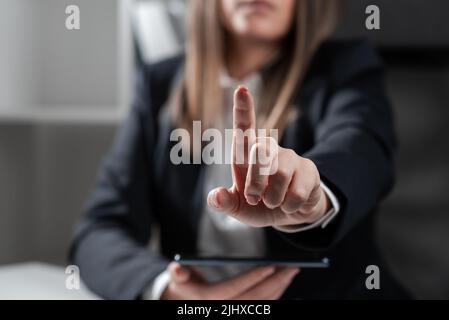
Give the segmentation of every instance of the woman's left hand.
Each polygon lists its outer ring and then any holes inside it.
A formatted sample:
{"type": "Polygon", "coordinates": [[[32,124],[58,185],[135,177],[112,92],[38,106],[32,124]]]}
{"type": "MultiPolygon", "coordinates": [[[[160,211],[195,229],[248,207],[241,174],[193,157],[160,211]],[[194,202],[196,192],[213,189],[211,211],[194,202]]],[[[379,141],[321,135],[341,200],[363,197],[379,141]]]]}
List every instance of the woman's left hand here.
{"type": "Polygon", "coordinates": [[[245,87],[239,87],[235,93],[233,110],[234,128],[232,158],[233,186],[229,188],[222,187],[212,190],[208,196],[208,205],[219,211],[225,213],[246,224],[255,227],[275,226],[279,227],[314,223],[330,210],[330,202],[320,185],[320,176],[316,166],[312,161],[296,154],[293,150],[280,147],[273,138],[259,138],[255,136],[255,115],[253,99],[245,87]],[[251,150],[244,153],[240,159],[236,155],[238,150],[251,150]],[[254,132],[254,134],[242,135],[241,132],[254,132]]]}

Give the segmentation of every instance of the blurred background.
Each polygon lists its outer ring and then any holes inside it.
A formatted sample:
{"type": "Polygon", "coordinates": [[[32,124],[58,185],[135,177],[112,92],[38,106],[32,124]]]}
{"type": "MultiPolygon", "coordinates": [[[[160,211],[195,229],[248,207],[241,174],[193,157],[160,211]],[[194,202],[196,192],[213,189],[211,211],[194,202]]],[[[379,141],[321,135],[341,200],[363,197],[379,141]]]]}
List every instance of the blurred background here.
{"type": "MultiPolygon", "coordinates": [[[[100,160],[109,149],[117,127],[127,111],[135,66],[143,62],[154,62],[179,53],[183,49],[185,3],[181,0],[160,1],[156,0],[0,0],[0,298],[10,297],[17,281],[24,281],[25,270],[45,273],[47,287],[51,281],[63,281],[65,262],[74,225],[82,212],[83,205],[91,189],[100,160]],[[65,27],[65,7],[75,4],[80,7],[82,29],[69,31],[65,27]]],[[[387,65],[387,86],[394,106],[400,145],[398,157],[398,180],[394,192],[381,206],[378,222],[378,242],[393,272],[418,299],[449,299],[449,146],[448,140],[449,100],[449,2],[444,0],[425,2],[418,0],[373,1],[347,0],[342,25],[335,37],[342,38],[366,36],[377,46],[387,65]],[[381,11],[381,30],[366,31],[365,26],[365,8],[372,3],[378,5],[381,11]]],[[[24,297],[18,290],[17,297],[24,297]]]]}

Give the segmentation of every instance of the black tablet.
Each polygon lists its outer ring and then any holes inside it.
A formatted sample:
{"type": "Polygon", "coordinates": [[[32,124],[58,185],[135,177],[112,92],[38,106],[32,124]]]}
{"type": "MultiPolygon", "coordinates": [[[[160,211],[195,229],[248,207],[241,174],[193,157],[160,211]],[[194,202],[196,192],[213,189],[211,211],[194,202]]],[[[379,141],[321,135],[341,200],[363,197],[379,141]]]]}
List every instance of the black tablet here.
{"type": "Polygon", "coordinates": [[[180,254],[176,254],[173,260],[181,265],[187,266],[214,267],[226,265],[238,265],[251,267],[268,266],[290,267],[309,268],[328,268],[330,264],[329,258],[314,258],[305,260],[301,259],[283,258],[269,258],[259,257],[255,258],[245,257],[218,257],[184,256],[180,254]]]}

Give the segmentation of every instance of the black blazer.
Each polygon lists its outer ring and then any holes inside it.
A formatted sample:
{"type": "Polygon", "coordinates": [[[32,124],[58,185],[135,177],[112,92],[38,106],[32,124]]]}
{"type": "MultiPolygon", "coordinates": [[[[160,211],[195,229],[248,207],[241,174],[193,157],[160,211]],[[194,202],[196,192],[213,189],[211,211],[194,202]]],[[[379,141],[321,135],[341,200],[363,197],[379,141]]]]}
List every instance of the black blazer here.
{"type": "MultiPolygon", "coordinates": [[[[393,187],[395,138],[391,108],[385,94],[382,64],[373,49],[363,41],[328,42],[319,49],[309,69],[305,82],[295,102],[295,107],[301,109],[301,116],[287,128],[279,144],[315,162],[324,181],[338,197],[342,208],[336,219],[326,228],[291,234],[282,233],[270,227],[265,228],[268,250],[271,255],[280,253],[297,257],[313,254],[324,254],[332,260],[329,270],[302,270],[285,293],[284,298],[375,298],[404,297],[400,289],[390,277],[377,252],[373,232],[373,210],[393,187]],[[381,290],[368,291],[365,286],[365,268],[372,264],[379,265],[381,272],[381,290]]],[[[173,128],[173,123],[167,119],[159,121],[161,107],[167,101],[175,77],[183,64],[183,57],[142,67],[136,86],[135,96],[129,116],[119,132],[114,147],[102,164],[97,181],[86,211],[77,228],[70,254],[71,261],[79,266],[82,278],[89,288],[105,298],[137,299],[150,281],[165,269],[173,255],[178,252],[195,253],[200,211],[205,204],[202,185],[204,171],[201,165],[172,165],[169,157],[170,147],[169,134],[173,128]],[[147,249],[152,225],[160,226],[160,254],[147,249]]]]}

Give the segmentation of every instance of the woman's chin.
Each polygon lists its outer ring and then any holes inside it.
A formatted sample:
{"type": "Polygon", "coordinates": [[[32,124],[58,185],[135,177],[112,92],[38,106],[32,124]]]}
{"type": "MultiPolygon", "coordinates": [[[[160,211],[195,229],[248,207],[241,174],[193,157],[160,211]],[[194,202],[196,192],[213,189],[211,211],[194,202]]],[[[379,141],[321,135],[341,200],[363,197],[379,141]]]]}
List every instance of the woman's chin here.
{"type": "Polygon", "coordinates": [[[239,34],[239,38],[243,39],[247,39],[249,41],[266,42],[270,42],[277,39],[278,38],[276,35],[272,35],[268,34],[265,32],[256,32],[251,30],[251,31],[240,32],[239,34]]]}
{"type": "Polygon", "coordinates": [[[275,39],[279,38],[279,36],[273,28],[262,24],[245,23],[238,26],[234,29],[234,34],[241,38],[252,39],[256,39],[262,41],[271,41],[275,39]]]}

